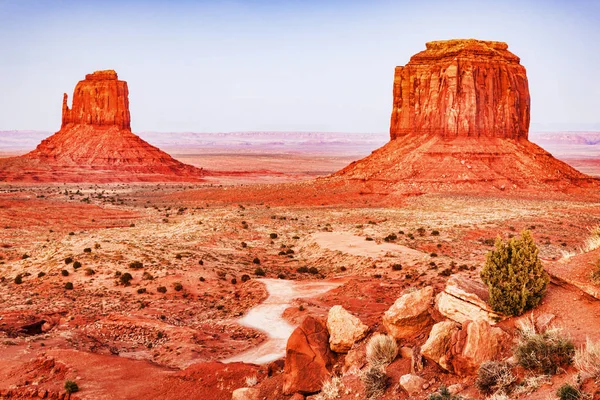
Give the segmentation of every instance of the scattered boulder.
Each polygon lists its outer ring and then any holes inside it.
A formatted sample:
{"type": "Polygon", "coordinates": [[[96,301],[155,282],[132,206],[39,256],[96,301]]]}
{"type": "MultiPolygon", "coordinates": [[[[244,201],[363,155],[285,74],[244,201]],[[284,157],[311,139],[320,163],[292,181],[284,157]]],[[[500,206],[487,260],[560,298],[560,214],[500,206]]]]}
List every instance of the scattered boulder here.
{"type": "Polygon", "coordinates": [[[428,359],[432,360],[445,370],[452,371],[451,358],[452,339],[460,329],[460,325],[452,321],[444,321],[434,324],[426,342],[421,348],[421,354],[428,359]]]}
{"type": "Polygon", "coordinates": [[[498,321],[506,317],[501,314],[497,313],[492,310],[488,304],[489,295],[488,289],[482,282],[474,280],[463,275],[458,274],[450,277],[447,282],[444,290],[437,297],[436,302],[436,306],[439,312],[446,317],[462,324],[463,323],[470,320],[474,321],[482,319],[493,325],[498,321]]]}
{"type": "Polygon", "coordinates": [[[241,388],[237,389],[232,392],[232,400],[259,400],[259,395],[260,393],[258,389],[245,387],[246,388],[241,388]]]}
{"type": "Polygon", "coordinates": [[[416,375],[412,374],[407,374],[400,377],[399,384],[410,396],[412,396],[421,391],[423,387],[427,382],[426,380],[416,375]]]}
{"type": "Polygon", "coordinates": [[[299,327],[294,330],[287,343],[285,363],[283,393],[289,395],[298,392],[302,394],[309,394],[318,392],[321,388],[323,382],[330,378],[333,361],[333,355],[329,346],[329,337],[325,322],[319,319],[310,316],[305,318],[299,327]]]}
{"type": "Polygon", "coordinates": [[[418,333],[431,323],[432,319],[429,310],[433,297],[433,288],[429,286],[418,290],[407,293],[398,298],[395,302],[384,314],[383,319],[383,323],[388,333],[396,339],[403,339],[408,338],[418,333]]]}
{"type": "Polygon", "coordinates": [[[497,358],[503,344],[509,336],[499,328],[493,327],[485,320],[466,321],[462,326],[452,321],[444,321],[434,325],[427,341],[421,349],[422,355],[433,361],[447,371],[463,376],[474,375],[484,361],[493,360],[497,358]]]}
{"type": "Polygon", "coordinates": [[[359,341],[365,337],[369,329],[361,320],[350,313],[341,306],[337,305],[330,308],[327,319],[327,328],[329,332],[329,341],[331,350],[338,353],[347,353],[355,342],[359,341]]]}

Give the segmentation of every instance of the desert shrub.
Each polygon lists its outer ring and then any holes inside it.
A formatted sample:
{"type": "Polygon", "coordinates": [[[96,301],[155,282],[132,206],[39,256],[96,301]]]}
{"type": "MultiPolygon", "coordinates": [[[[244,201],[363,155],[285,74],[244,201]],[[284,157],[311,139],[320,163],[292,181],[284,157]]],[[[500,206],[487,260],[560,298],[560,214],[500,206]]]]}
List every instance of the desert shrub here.
{"type": "Polygon", "coordinates": [[[64,288],[67,290],[73,290],[74,286],[72,282],[66,282],[64,288]]]}
{"type": "Polygon", "coordinates": [[[142,276],[142,279],[145,280],[153,280],[154,278],[150,273],[146,272],[144,272],[142,276]]]}
{"type": "Polygon", "coordinates": [[[265,276],[266,274],[264,270],[262,268],[258,267],[259,268],[256,268],[254,272],[256,274],[254,275],[261,276],[265,276]]]}
{"type": "Polygon", "coordinates": [[[232,278],[231,281],[231,283],[235,285],[236,283],[237,285],[237,279],[236,278],[232,278]]]}
{"type": "Polygon", "coordinates": [[[514,376],[508,363],[504,362],[491,361],[487,361],[480,366],[475,384],[479,391],[485,394],[496,393],[509,393],[512,385],[516,382],[516,377],[514,376]]]}
{"type": "Polygon", "coordinates": [[[384,371],[379,367],[374,366],[370,366],[361,376],[362,381],[365,389],[365,394],[367,399],[375,399],[383,395],[387,386],[387,377],[384,371]]]}
{"type": "Polygon", "coordinates": [[[19,274],[14,278],[14,283],[17,284],[21,284],[22,282],[22,276],[23,275],[19,274]]]}
{"type": "Polygon", "coordinates": [[[432,393],[434,394],[429,395],[428,400],[462,400],[462,397],[457,395],[452,395],[448,389],[445,385],[441,385],[437,393],[432,393]]]}
{"type": "Polygon", "coordinates": [[[260,265],[260,263],[261,263],[259,258],[257,257],[255,257],[252,262],[255,264],[260,265]]]}
{"type": "Polygon", "coordinates": [[[200,278],[199,276],[199,281],[201,282],[205,282],[205,278],[201,276],[200,278]]]}
{"type": "Polygon", "coordinates": [[[204,265],[204,264],[203,260],[199,260],[198,264],[200,265],[204,265]]]}
{"type": "Polygon", "coordinates": [[[253,387],[257,385],[258,383],[258,379],[256,375],[251,375],[253,376],[247,376],[245,379],[245,386],[248,387],[253,387]]]}
{"type": "Polygon", "coordinates": [[[241,246],[242,248],[246,248],[247,247],[247,243],[245,242],[241,242],[241,246]]]}
{"type": "Polygon", "coordinates": [[[82,266],[81,262],[77,261],[76,260],[73,264],[74,271],[75,270],[76,270],[82,267],[82,266]]]}
{"type": "Polygon", "coordinates": [[[301,266],[299,267],[298,267],[296,271],[299,273],[308,273],[309,270],[307,266],[301,266]]]}
{"type": "Polygon", "coordinates": [[[402,265],[398,263],[392,265],[392,270],[394,271],[398,271],[402,270],[402,265]]]}
{"type": "Polygon", "coordinates": [[[134,261],[129,264],[129,268],[134,269],[142,269],[143,267],[143,263],[139,261],[134,261]]]}
{"type": "Polygon", "coordinates": [[[313,274],[318,274],[319,272],[317,268],[315,267],[310,267],[308,271],[309,273],[315,275],[313,274]]]}
{"type": "Polygon", "coordinates": [[[588,338],[584,347],[576,350],[574,357],[574,366],[581,372],[583,379],[591,378],[595,379],[597,382],[600,381],[600,341],[596,342],[593,342],[588,338]]]}
{"type": "Polygon", "coordinates": [[[277,279],[285,279],[288,277],[283,273],[279,273],[277,277],[279,278],[277,279]]]}
{"type": "Polygon", "coordinates": [[[394,361],[398,353],[398,349],[396,341],[393,337],[383,334],[376,334],[371,337],[367,343],[366,348],[366,359],[371,366],[386,366],[394,361]]]}
{"type": "Polygon", "coordinates": [[[519,365],[526,369],[550,375],[556,374],[561,367],[572,364],[575,351],[575,347],[571,340],[560,335],[560,330],[556,328],[552,328],[540,333],[536,331],[535,325],[531,319],[521,322],[519,328],[519,340],[515,352],[515,356],[519,365]]]}
{"type": "Polygon", "coordinates": [[[177,291],[181,291],[183,288],[182,284],[178,282],[174,284],[174,290],[177,291]]]}
{"type": "Polygon", "coordinates": [[[139,288],[138,290],[137,288],[137,293],[139,294],[143,294],[147,292],[146,288],[139,288]]]}
{"type": "Polygon", "coordinates": [[[79,388],[76,382],[69,380],[67,380],[64,385],[65,392],[69,394],[74,393],[79,391],[79,388]]]}
{"type": "Polygon", "coordinates": [[[432,236],[439,236],[440,232],[437,230],[433,230],[431,233],[432,236]]]}
{"type": "Polygon", "coordinates": [[[71,257],[67,257],[64,261],[67,265],[73,262],[73,259],[71,257]]]}
{"type": "Polygon", "coordinates": [[[121,274],[119,278],[120,283],[124,285],[125,286],[129,286],[130,284],[130,282],[133,278],[131,274],[126,272],[126,273],[121,274]]]}
{"type": "Polygon", "coordinates": [[[503,242],[500,237],[497,238],[494,250],[488,253],[485,265],[481,273],[482,280],[488,286],[489,294],[489,303],[493,310],[508,315],[521,315],[526,311],[538,305],[544,296],[549,280],[549,276],[544,269],[538,257],[538,250],[529,231],[523,231],[520,238],[513,238],[507,243],[503,242]]]}
{"type": "Polygon", "coordinates": [[[62,271],[61,269],[61,275],[66,277],[67,275],[68,277],[69,273],[68,271],[63,269],[62,271]]]}
{"type": "Polygon", "coordinates": [[[89,248],[85,248],[84,247],[83,252],[87,253],[91,253],[92,249],[88,247],[89,248]]]}
{"type": "Polygon", "coordinates": [[[564,383],[556,392],[557,397],[561,400],[578,400],[584,398],[583,394],[580,390],[568,383],[564,383]]]}
{"type": "Polygon", "coordinates": [[[179,260],[181,260],[183,256],[181,255],[183,254],[176,254],[175,258],[179,260]]]}
{"type": "Polygon", "coordinates": [[[417,229],[417,233],[421,236],[424,236],[426,231],[425,228],[421,227],[417,229]]]}
{"type": "Polygon", "coordinates": [[[39,272],[37,276],[39,278],[40,278],[46,275],[46,273],[44,272],[39,272]]]}
{"type": "Polygon", "coordinates": [[[250,280],[251,279],[249,275],[245,274],[244,273],[241,277],[241,281],[244,282],[246,282],[250,280]]]}
{"type": "Polygon", "coordinates": [[[331,400],[338,399],[343,393],[344,385],[341,377],[335,376],[330,379],[324,382],[321,389],[321,392],[317,395],[315,400],[331,400]]]}
{"type": "Polygon", "coordinates": [[[276,233],[272,233],[268,236],[272,239],[274,239],[278,238],[278,234],[276,233]]]}
{"type": "Polygon", "coordinates": [[[28,254],[23,254],[22,257],[22,259],[26,259],[30,257],[28,254]]]}
{"type": "Polygon", "coordinates": [[[95,272],[91,267],[90,269],[89,267],[85,269],[85,275],[90,276],[94,275],[95,273],[95,272]]]}
{"type": "Polygon", "coordinates": [[[385,242],[392,242],[397,240],[397,235],[394,233],[392,233],[383,238],[385,242]]]}
{"type": "Polygon", "coordinates": [[[366,237],[365,240],[368,241],[373,241],[375,240],[371,237],[366,237]]]}
{"type": "Polygon", "coordinates": [[[167,288],[164,286],[161,286],[157,287],[157,292],[161,293],[165,293],[167,292],[167,288]]]}

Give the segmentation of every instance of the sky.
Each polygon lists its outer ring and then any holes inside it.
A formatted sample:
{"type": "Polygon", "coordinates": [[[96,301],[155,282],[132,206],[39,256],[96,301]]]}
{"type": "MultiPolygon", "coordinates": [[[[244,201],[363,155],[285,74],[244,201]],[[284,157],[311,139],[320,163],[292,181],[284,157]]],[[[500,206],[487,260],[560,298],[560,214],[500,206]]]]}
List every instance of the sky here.
{"type": "Polygon", "coordinates": [[[60,128],[62,93],[72,94],[76,83],[94,70],[113,69],[129,84],[132,131],[204,132],[267,131],[387,132],[389,128],[394,66],[406,64],[412,55],[424,49],[427,41],[460,38],[506,41],[525,67],[529,78],[533,127],[579,130],[600,126],[600,1],[594,0],[480,0],[476,1],[396,0],[245,0],[200,1],[184,0],[157,1],[147,0],[0,0],[0,130],[34,130],[55,131],[60,128]]]}

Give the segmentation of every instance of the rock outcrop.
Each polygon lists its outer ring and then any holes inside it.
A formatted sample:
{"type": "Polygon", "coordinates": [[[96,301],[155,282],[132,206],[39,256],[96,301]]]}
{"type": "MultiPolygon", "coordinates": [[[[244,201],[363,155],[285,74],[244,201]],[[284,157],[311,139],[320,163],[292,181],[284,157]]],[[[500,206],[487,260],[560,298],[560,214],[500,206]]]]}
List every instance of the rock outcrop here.
{"type": "Polygon", "coordinates": [[[482,282],[474,280],[462,275],[457,274],[450,277],[447,282],[444,290],[436,297],[436,306],[439,312],[448,318],[460,323],[463,323],[469,320],[484,320],[493,325],[506,317],[493,311],[488,304],[489,295],[488,289],[482,282]]]}
{"type": "Polygon", "coordinates": [[[479,367],[483,362],[496,359],[508,338],[507,334],[499,328],[493,327],[483,319],[478,321],[467,321],[461,325],[451,321],[443,321],[434,325],[426,342],[421,349],[421,354],[434,362],[447,371],[463,376],[476,374],[479,367]]]}
{"type": "Polygon", "coordinates": [[[370,328],[356,317],[343,308],[342,306],[337,305],[330,308],[327,319],[327,327],[330,336],[329,341],[331,350],[338,353],[347,353],[351,348],[354,343],[364,338],[370,328]]]}
{"type": "Polygon", "coordinates": [[[507,43],[469,39],[428,42],[426,50],[414,55],[405,66],[396,67],[393,94],[394,101],[390,129],[391,140],[404,135],[428,135],[478,137],[482,136],[517,139],[527,139],[529,126],[530,98],[525,68],[520,63],[520,59],[509,51],[507,43]]]}
{"type": "Polygon", "coordinates": [[[283,390],[285,394],[289,395],[294,393],[309,394],[317,392],[321,389],[322,383],[330,377],[333,360],[333,354],[329,347],[329,337],[325,322],[310,316],[305,318],[299,327],[294,330],[287,343],[284,372],[284,381],[283,390]]]}
{"type": "Polygon", "coordinates": [[[392,306],[384,313],[383,320],[383,324],[390,335],[396,339],[406,339],[422,331],[428,325],[433,322],[429,310],[432,304],[433,296],[433,288],[429,286],[424,288],[411,292],[405,294],[398,298],[392,306]]]}
{"type": "Polygon", "coordinates": [[[181,181],[202,181],[203,170],[179,162],[166,153],[146,142],[131,132],[127,82],[119,80],[115,71],[108,70],[87,74],[86,79],[79,82],[74,91],[72,107],[69,109],[67,94],[63,98],[61,130],[41,142],[34,151],[22,156],[0,160],[0,181],[73,182],[91,182],[102,183],[106,182],[181,181]]]}

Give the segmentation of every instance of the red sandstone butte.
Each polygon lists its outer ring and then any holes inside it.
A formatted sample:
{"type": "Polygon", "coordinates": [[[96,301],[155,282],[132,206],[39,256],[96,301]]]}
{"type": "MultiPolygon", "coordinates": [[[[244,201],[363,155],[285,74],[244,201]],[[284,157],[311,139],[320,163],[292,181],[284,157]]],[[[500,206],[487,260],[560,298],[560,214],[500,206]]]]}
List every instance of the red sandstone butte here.
{"type": "Polygon", "coordinates": [[[432,134],[448,137],[492,137],[518,139],[528,137],[530,106],[530,98],[526,70],[520,63],[520,59],[509,51],[507,43],[469,39],[428,42],[425,50],[413,56],[407,65],[396,67],[393,94],[393,109],[391,118],[390,135],[392,140],[404,135],[421,135],[432,134]]]}
{"type": "Polygon", "coordinates": [[[528,140],[530,116],[530,98],[526,73],[518,57],[509,52],[507,43],[471,39],[457,40],[428,42],[425,50],[413,56],[405,67],[396,67],[393,90],[393,104],[390,128],[390,142],[367,157],[352,164],[332,176],[330,185],[343,180],[347,185],[353,182],[361,186],[361,193],[407,193],[412,194],[446,192],[456,193],[501,191],[548,195],[557,192],[569,193],[581,187],[597,187],[597,182],[557,159],[543,149],[528,140]]]}
{"type": "Polygon", "coordinates": [[[0,181],[47,182],[142,182],[201,181],[203,176],[203,170],[180,162],[161,150],[149,144],[131,132],[127,82],[119,80],[116,72],[112,70],[94,72],[78,83],[75,89],[71,109],[67,103],[67,93],[63,98],[61,130],[40,143],[35,150],[22,156],[0,160],[0,181]]]}

